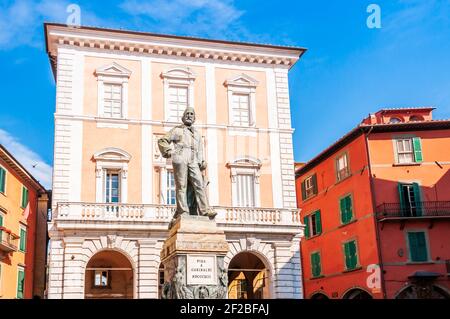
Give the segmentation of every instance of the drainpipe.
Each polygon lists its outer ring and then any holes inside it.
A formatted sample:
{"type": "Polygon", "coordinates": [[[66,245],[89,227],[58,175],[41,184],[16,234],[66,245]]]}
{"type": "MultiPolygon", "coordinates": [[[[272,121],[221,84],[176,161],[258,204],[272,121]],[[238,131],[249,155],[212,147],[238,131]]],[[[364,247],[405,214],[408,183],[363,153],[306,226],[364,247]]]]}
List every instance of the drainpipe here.
{"type": "Polygon", "coordinates": [[[384,269],[382,257],[380,238],[380,235],[376,213],[375,196],[371,166],[370,154],[368,144],[368,138],[373,128],[373,125],[365,135],[364,133],[365,139],[365,143],[367,159],[369,176],[372,205],[374,222],[376,230],[377,252],[380,264],[380,277],[382,294],[384,299],[386,299],[386,290],[384,276],[384,269]]]}

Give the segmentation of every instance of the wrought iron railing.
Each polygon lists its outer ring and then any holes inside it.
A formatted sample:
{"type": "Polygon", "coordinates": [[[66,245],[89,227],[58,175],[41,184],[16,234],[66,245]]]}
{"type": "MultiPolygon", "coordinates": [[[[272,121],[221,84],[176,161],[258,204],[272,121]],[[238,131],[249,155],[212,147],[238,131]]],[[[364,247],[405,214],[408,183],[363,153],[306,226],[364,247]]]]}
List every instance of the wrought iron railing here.
{"type": "Polygon", "coordinates": [[[422,202],[418,202],[411,204],[389,203],[384,203],[376,207],[376,212],[378,219],[395,218],[410,218],[433,217],[450,217],[450,201],[426,201],[422,202]]]}

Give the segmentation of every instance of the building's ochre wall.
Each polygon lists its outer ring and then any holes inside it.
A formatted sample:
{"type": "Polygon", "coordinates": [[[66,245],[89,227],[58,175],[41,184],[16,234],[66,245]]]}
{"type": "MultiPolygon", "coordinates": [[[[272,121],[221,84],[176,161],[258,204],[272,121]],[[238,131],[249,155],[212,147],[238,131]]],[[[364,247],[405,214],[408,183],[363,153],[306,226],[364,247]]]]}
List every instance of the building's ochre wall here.
{"type": "MultiPolygon", "coordinates": [[[[25,275],[24,298],[32,298],[33,294],[34,261],[35,249],[36,218],[37,206],[37,190],[22,178],[0,158],[0,165],[7,171],[6,176],[6,186],[5,193],[0,193],[0,208],[3,214],[3,226],[15,234],[20,236],[20,225],[26,226],[27,232],[26,248],[25,252],[20,251],[19,247],[20,243],[20,239],[17,240],[17,251],[5,255],[3,260],[0,260],[1,269],[0,282],[0,298],[13,299],[17,297],[18,272],[18,266],[24,267],[25,275]],[[29,192],[29,214],[25,220],[24,211],[21,207],[22,193],[22,186],[25,186],[29,192]]],[[[46,274],[35,274],[43,277],[46,274]]]]}
{"type": "Polygon", "coordinates": [[[334,153],[304,174],[296,179],[297,200],[298,206],[301,210],[302,222],[306,216],[319,209],[321,210],[322,234],[301,241],[301,247],[305,298],[309,298],[314,294],[320,292],[324,293],[330,298],[342,298],[346,292],[353,288],[359,288],[368,292],[375,298],[381,298],[381,293],[377,290],[372,291],[367,285],[367,279],[370,274],[366,272],[368,265],[378,264],[377,247],[369,177],[368,162],[364,136],[362,135],[334,153]],[[345,259],[343,243],[353,239],[357,239],[357,250],[360,269],[348,272],[345,271],[345,259]],[[340,198],[350,193],[353,198],[353,215],[355,221],[345,225],[341,225],[340,214],[340,198]],[[302,201],[301,192],[301,181],[315,173],[317,174],[318,194],[306,201],[302,201]],[[335,160],[342,152],[347,152],[351,174],[347,179],[337,182],[336,175],[335,160]],[[311,253],[320,251],[323,277],[312,280],[311,253]]]}

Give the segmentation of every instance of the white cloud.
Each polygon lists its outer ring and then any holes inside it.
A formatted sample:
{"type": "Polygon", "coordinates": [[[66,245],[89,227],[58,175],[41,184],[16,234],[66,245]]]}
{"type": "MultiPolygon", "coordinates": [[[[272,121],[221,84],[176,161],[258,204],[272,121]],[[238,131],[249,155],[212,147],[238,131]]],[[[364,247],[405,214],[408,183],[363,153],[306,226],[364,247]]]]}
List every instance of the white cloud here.
{"type": "Polygon", "coordinates": [[[231,38],[242,37],[242,34],[247,34],[246,29],[240,25],[239,19],[244,12],[236,8],[231,0],[173,0],[169,1],[159,0],[152,0],[147,2],[143,2],[135,0],[125,0],[119,6],[128,14],[140,20],[139,24],[148,28],[156,29],[160,32],[171,33],[186,33],[192,35],[217,37],[222,38],[226,37],[231,38]]]}
{"type": "Polygon", "coordinates": [[[0,129],[0,142],[25,168],[36,179],[46,188],[48,189],[51,187],[52,177],[52,167],[46,163],[39,155],[23,144],[10,134],[4,130],[0,129]]]}
{"type": "MultiPolygon", "coordinates": [[[[67,17],[71,14],[66,11],[68,5],[72,3],[70,0],[17,0],[13,1],[0,2],[0,50],[6,50],[25,45],[33,47],[42,48],[45,44],[43,40],[44,35],[43,26],[43,22],[51,22],[66,23],[67,17]]],[[[82,7],[81,16],[81,24],[99,25],[105,24],[103,20],[92,13],[83,11],[82,7]]]]}

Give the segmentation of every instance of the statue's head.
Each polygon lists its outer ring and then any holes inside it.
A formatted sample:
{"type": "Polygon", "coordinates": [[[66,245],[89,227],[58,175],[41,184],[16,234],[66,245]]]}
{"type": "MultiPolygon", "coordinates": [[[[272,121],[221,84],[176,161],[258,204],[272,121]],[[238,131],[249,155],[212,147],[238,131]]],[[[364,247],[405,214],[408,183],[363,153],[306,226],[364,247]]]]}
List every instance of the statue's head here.
{"type": "Polygon", "coordinates": [[[190,107],[187,107],[184,112],[183,114],[182,121],[186,126],[191,126],[195,121],[195,112],[194,108],[190,107]]]}

